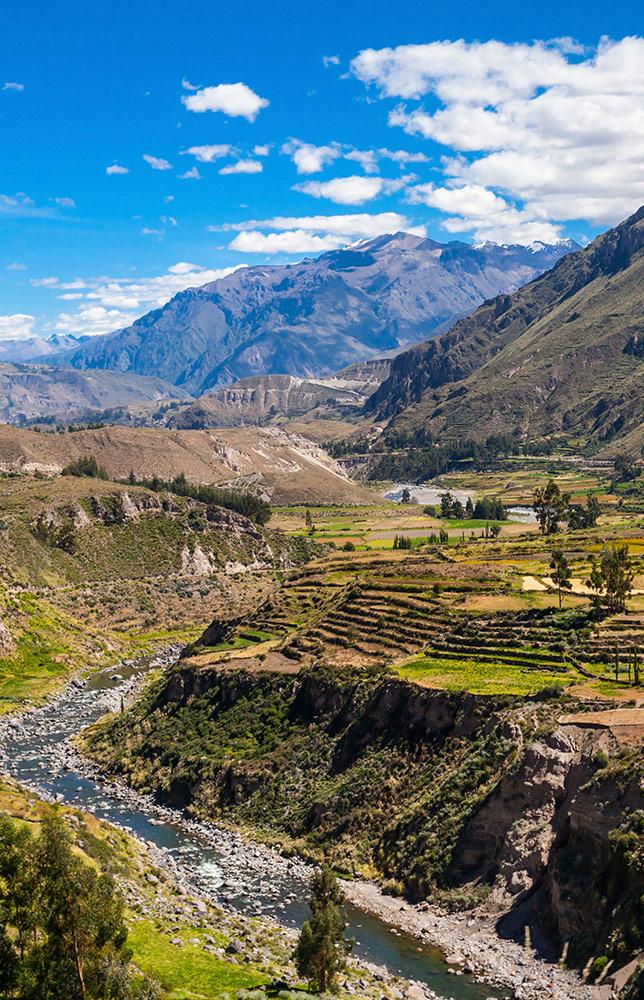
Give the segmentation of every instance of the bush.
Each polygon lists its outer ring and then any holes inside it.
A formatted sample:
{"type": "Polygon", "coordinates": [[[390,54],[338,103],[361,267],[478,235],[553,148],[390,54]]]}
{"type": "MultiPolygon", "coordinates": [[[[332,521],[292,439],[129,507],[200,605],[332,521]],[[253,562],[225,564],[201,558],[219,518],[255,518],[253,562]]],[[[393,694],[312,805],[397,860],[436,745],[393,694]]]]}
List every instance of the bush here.
{"type": "Polygon", "coordinates": [[[108,480],[108,475],[105,469],[98,465],[96,458],[93,456],[80,457],[71,462],[62,469],[62,475],[67,476],[86,477],[104,480],[108,480]]]}
{"type": "Polygon", "coordinates": [[[354,543],[350,539],[344,543],[342,547],[344,551],[351,552],[355,551],[356,547],[354,543]]]}

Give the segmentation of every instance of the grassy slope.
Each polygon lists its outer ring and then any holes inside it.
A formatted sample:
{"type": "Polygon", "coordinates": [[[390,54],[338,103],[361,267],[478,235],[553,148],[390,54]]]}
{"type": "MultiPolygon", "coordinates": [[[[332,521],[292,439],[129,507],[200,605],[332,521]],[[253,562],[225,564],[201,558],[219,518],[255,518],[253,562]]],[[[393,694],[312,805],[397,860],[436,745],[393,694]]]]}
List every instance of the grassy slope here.
{"type": "Polygon", "coordinates": [[[637,434],[628,444],[636,448],[642,396],[641,319],[641,290],[644,273],[642,250],[644,216],[641,212],[599,238],[585,250],[564,259],[555,268],[502,302],[500,298],[483,306],[439,340],[412,350],[407,364],[403,354],[393,366],[391,379],[372,400],[385,416],[394,413],[397,396],[407,407],[393,419],[392,429],[395,434],[413,434],[421,428],[457,440],[464,436],[481,437],[498,431],[512,432],[518,428],[533,437],[564,431],[570,439],[601,441],[615,434],[637,434]],[[641,345],[624,350],[633,336],[641,345]]]}
{"type": "MultiPolygon", "coordinates": [[[[216,573],[199,575],[185,565],[185,555],[198,549],[206,555],[216,571],[229,561],[247,563],[263,555],[264,536],[253,537],[240,519],[238,528],[211,526],[193,515],[194,504],[177,498],[173,514],[155,508],[123,523],[104,523],[92,514],[88,496],[100,496],[105,507],[110,499],[126,492],[135,500],[159,500],[144,490],[88,479],[60,478],[45,480],[22,477],[2,479],[0,497],[0,658],[0,712],[11,708],[18,701],[46,696],[64,675],[80,668],[167,645],[191,641],[198,635],[222,601],[243,600],[246,584],[216,573]],[[85,526],[76,530],[76,550],[71,554],[34,535],[34,526],[43,510],[63,516],[71,509],[83,510],[89,519],[85,526]]],[[[271,531],[267,535],[276,554],[286,547],[280,536],[271,531]]],[[[268,580],[250,585],[261,590],[268,580]]]]}

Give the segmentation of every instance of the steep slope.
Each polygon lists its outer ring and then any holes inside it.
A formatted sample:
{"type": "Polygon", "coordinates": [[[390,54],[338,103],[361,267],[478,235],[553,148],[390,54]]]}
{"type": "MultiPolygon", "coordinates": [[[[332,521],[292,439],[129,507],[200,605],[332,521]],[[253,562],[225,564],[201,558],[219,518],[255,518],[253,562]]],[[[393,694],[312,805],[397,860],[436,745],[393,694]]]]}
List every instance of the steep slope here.
{"type": "Polygon", "coordinates": [[[563,259],[550,271],[512,295],[497,296],[436,341],[414,348],[393,360],[391,374],[366,405],[369,413],[379,419],[394,417],[387,434],[415,437],[419,434],[437,434],[455,440],[464,435],[479,438],[495,432],[519,430],[529,437],[565,431],[601,440],[635,429],[642,419],[642,319],[644,299],[644,207],[626,221],[596,239],[590,246],[563,259]]]}
{"type": "Polygon", "coordinates": [[[635,751],[622,753],[608,732],[561,724],[559,699],[519,701],[424,689],[382,674],[312,668],[297,675],[198,667],[179,661],[129,712],[100,724],[89,736],[89,747],[102,766],[169,805],[188,809],[196,816],[240,822],[316,858],[325,857],[348,874],[376,874],[395,893],[480,911],[498,921],[502,935],[522,940],[528,924],[537,950],[554,960],[568,941],[568,962],[582,967],[588,958],[605,952],[621,964],[639,949],[637,917],[642,881],[636,855],[642,762],[635,751]],[[600,900],[589,885],[588,870],[605,890],[600,900]]]}
{"type": "Polygon", "coordinates": [[[553,262],[573,248],[569,243],[533,247],[484,245],[477,247],[458,242],[443,244],[401,232],[290,265],[245,267],[220,280],[179,293],[164,307],[149,313],[125,330],[92,339],[61,359],[75,368],[113,369],[160,376],[194,394],[254,375],[286,373],[305,378],[329,374],[342,367],[435,335],[493,295],[516,288],[551,266],[553,262]]]}
{"type": "Polygon", "coordinates": [[[143,377],[126,373],[94,371],[81,372],[70,369],[60,369],[42,365],[9,364],[0,362],[0,420],[19,424],[31,419],[64,416],[69,419],[85,413],[110,407],[189,398],[186,392],[152,376],[143,377]]]}
{"type": "Polygon", "coordinates": [[[41,471],[55,475],[68,463],[80,457],[93,456],[112,478],[126,478],[132,470],[138,478],[158,477],[168,480],[182,472],[192,482],[227,484],[263,493],[280,503],[318,502],[323,503],[358,503],[371,501],[372,494],[347,478],[339,465],[311,441],[273,428],[228,429],[215,432],[203,430],[173,430],[123,427],[111,427],[60,434],[41,433],[0,425],[0,471],[41,471]]]}

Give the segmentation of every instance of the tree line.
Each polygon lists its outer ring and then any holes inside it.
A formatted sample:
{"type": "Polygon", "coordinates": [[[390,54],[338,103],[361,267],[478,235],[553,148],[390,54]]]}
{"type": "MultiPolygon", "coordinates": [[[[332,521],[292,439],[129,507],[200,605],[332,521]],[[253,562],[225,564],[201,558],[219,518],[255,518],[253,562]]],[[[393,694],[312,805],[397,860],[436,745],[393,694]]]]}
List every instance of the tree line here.
{"type": "MultiPolygon", "coordinates": [[[[150,478],[137,477],[132,470],[126,479],[117,479],[113,481],[146,488],[154,492],[168,492],[176,495],[193,499],[203,504],[223,507],[247,517],[259,525],[265,525],[271,517],[272,509],[268,502],[252,493],[242,492],[205,484],[190,483],[183,472],[166,481],[157,475],[150,478]]],[[[77,458],[62,469],[62,475],[94,478],[105,480],[110,478],[105,469],[99,465],[94,455],[77,458]]]]}

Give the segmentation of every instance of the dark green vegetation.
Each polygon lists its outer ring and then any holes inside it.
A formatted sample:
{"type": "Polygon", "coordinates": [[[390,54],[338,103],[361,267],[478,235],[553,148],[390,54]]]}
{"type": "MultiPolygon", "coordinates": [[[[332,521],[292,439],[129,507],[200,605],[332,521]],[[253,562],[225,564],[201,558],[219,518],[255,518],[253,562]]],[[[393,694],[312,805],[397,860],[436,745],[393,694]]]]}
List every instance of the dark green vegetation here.
{"type": "Polygon", "coordinates": [[[566,860],[592,857],[598,883],[617,885],[626,872],[635,897],[644,888],[638,859],[620,847],[625,818],[639,800],[638,781],[642,762],[627,753],[611,767],[576,734],[557,723],[561,714],[576,707],[551,695],[526,700],[476,696],[423,689],[383,672],[309,668],[294,676],[221,670],[182,664],[158,681],[127,714],[98,725],[88,737],[88,747],[99,763],[173,806],[186,807],[193,815],[215,817],[250,826],[261,835],[316,859],[326,858],[346,874],[375,874],[396,893],[465,906],[474,905],[520,871],[520,879],[504,909],[503,932],[518,936],[529,921],[544,951],[554,954],[570,939],[570,959],[577,964],[600,952],[624,958],[636,947],[631,932],[632,908],[615,912],[613,896],[586,892],[588,880],[566,860]],[[537,853],[527,847],[537,832],[545,839],[537,853]],[[581,880],[578,900],[572,889],[572,877],[581,880]],[[537,894],[541,904],[535,913],[531,902],[537,894]],[[558,902],[565,888],[565,910],[558,902]],[[567,747],[563,759],[555,750],[567,747]]]}
{"type": "MultiPolygon", "coordinates": [[[[81,457],[63,467],[61,474],[65,476],[87,477],[105,480],[109,478],[105,470],[99,466],[94,455],[87,457],[81,457]]],[[[66,428],[68,432],[72,432],[70,428],[66,428]]]]}
{"type": "MultiPolygon", "coordinates": [[[[489,301],[437,339],[395,357],[390,375],[367,403],[367,411],[379,420],[391,419],[383,438],[393,447],[418,445],[419,434],[454,443],[495,433],[515,435],[530,442],[554,437],[594,449],[622,437],[626,451],[637,456],[641,447],[642,379],[643,368],[641,319],[644,272],[644,207],[623,223],[599,237],[586,248],[563,258],[549,271],[511,295],[501,295],[489,301]]],[[[413,475],[417,458],[411,451],[408,475],[413,475]]],[[[379,470],[393,460],[385,457],[378,464],[379,470]]]]}
{"type": "Polygon", "coordinates": [[[593,591],[593,604],[597,612],[619,613],[624,611],[633,586],[634,572],[634,565],[629,555],[628,546],[623,541],[604,549],[601,553],[600,558],[592,557],[590,574],[587,584],[593,591]]]}
{"type": "Polygon", "coordinates": [[[156,492],[168,492],[176,496],[187,497],[207,506],[215,506],[234,511],[260,525],[266,524],[271,516],[271,506],[264,499],[249,492],[239,492],[203,484],[190,483],[182,472],[171,480],[165,481],[156,476],[149,479],[138,479],[131,473],[128,484],[141,486],[156,492]]]}
{"type": "Polygon", "coordinates": [[[310,904],[312,917],[303,924],[295,951],[295,959],[298,972],[309,983],[309,987],[321,992],[325,992],[334,988],[338,975],[346,966],[346,958],[353,944],[343,936],[346,924],[343,908],[343,897],[337,880],[329,868],[325,866],[313,876],[310,904]]]}
{"type": "Polygon", "coordinates": [[[38,839],[34,838],[28,827],[0,815],[0,996],[27,1000],[154,1000],[160,996],[159,988],[130,966],[123,904],[110,877],[97,871],[74,853],[70,832],[59,816],[52,812],[45,817],[38,839]]]}

